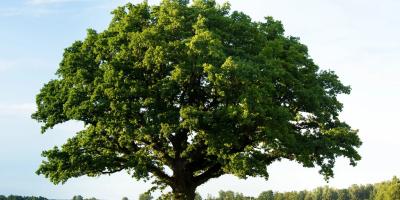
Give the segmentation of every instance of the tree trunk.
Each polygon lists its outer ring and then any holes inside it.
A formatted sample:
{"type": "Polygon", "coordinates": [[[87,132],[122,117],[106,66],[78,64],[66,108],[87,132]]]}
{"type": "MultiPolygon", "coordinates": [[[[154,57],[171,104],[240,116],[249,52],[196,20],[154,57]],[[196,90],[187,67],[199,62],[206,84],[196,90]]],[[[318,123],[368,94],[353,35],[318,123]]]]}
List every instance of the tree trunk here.
{"type": "Polygon", "coordinates": [[[175,164],[173,168],[173,179],[175,180],[174,185],[171,185],[172,191],[173,200],[194,200],[195,196],[195,192],[197,187],[193,181],[193,173],[187,169],[185,160],[180,159],[176,159],[174,164],[175,164]]]}
{"type": "Polygon", "coordinates": [[[179,188],[175,187],[172,192],[173,192],[173,200],[194,200],[195,198],[195,193],[196,187],[185,187],[184,185],[184,188],[179,188]]]}

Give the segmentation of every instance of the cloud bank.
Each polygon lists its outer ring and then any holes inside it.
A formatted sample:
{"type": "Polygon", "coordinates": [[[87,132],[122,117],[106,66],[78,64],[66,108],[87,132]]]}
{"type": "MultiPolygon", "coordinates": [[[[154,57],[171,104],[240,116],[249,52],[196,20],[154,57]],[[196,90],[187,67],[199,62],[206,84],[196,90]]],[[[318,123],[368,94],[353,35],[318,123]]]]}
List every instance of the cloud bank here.
{"type": "Polygon", "coordinates": [[[3,59],[0,58],[0,72],[3,72],[15,66],[15,62],[3,59]]]}
{"type": "Polygon", "coordinates": [[[87,0],[28,0],[28,4],[35,5],[45,5],[52,4],[63,3],[72,2],[83,1],[81,2],[85,1],[89,1],[87,0]]]}
{"type": "Polygon", "coordinates": [[[34,111],[35,113],[36,105],[33,103],[23,103],[19,104],[13,103],[14,104],[4,103],[0,103],[0,117],[25,116],[30,117],[30,116],[34,111]]]}

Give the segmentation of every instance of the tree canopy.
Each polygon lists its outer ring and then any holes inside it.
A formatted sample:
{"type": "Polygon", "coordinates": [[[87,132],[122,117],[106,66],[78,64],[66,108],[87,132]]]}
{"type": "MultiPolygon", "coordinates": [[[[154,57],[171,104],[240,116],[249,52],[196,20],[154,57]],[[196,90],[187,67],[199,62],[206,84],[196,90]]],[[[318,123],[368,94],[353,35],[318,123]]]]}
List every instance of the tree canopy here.
{"type": "Polygon", "coordinates": [[[153,178],[158,186],[171,186],[174,199],[194,199],[196,187],[210,179],[226,174],[232,174],[242,178],[253,176],[268,178],[267,166],[282,159],[296,161],[307,167],[320,167],[320,172],[327,178],[332,177],[335,160],[339,155],[348,158],[352,166],[361,158],[356,149],[361,143],[356,131],[337,117],[343,106],[337,99],[337,94],[350,94],[350,87],[343,85],[333,71],[320,70],[310,57],[306,46],[300,43],[299,38],[285,35],[282,23],[267,16],[263,22],[255,22],[244,13],[230,10],[229,4],[217,5],[214,0],[164,0],[158,5],[152,6],[145,2],[136,5],[129,3],[113,11],[113,18],[107,29],[101,32],[89,29],[84,40],[75,42],[66,49],[57,72],[58,78],[46,83],[36,98],[38,110],[31,117],[42,123],[42,133],[58,124],[72,120],[82,121],[85,125],[83,130],[78,132],[63,145],[43,152],[45,159],[37,171],[55,184],[62,183],[71,178],[85,175],[96,176],[125,170],[138,180],[153,178]]]}

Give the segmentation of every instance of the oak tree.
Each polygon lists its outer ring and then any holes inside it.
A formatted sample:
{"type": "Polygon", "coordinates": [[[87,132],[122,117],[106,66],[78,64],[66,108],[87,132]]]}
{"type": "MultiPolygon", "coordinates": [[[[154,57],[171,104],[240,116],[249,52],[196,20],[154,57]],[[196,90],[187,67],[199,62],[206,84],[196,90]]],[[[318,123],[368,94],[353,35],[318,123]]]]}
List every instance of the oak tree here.
{"type": "Polygon", "coordinates": [[[228,3],[219,5],[213,0],[163,0],[160,4],[151,6],[146,2],[134,5],[129,3],[113,11],[113,19],[106,30],[99,32],[89,29],[84,40],[75,42],[66,49],[57,72],[58,78],[50,81],[42,88],[36,99],[38,110],[31,116],[42,123],[42,133],[58,124],[72,120],[82,121],[85,127],[63,145],[43,152],[45,159],[36,173],[42,174],[55,184],[62,183],[73,177],[109,174],[125,170],[137,179],[153,179],[158,186],[171,186],[173,199],[194,199],[196,188],[210,179],[226,174],[232,174],[241,178],[252,176],[268,177],[267,167],[273,162],[285,159],[298,162],[307,167],[320,167],[320,172],[327,178],[332,177],[335,159],[340,156],[348,158],[352,166],[360,159],[357,149],[361,143],[356,131],[337,117],[343,106],[337,99],[338,94],[349,94],[350,87],[343,85],[333,71],[320,70],[308,54],[307,48],[295,37],[285,35],[281,22],[267,16],[263,22],[256,22],[242,12],[231,11],[228,3]]]}

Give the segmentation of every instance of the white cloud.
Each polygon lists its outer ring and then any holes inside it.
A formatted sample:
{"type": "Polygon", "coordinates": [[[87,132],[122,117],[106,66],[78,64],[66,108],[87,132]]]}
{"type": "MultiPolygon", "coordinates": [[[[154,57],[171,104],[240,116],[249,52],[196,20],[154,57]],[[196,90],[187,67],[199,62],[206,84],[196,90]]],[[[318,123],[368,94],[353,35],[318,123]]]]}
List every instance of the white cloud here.
{"type": "Polygon", "coordinates": [[[22,6],[16,7],[10,7],[0,8],[0,17],[4,17],[25,16],[33,16],[38,17],[51,14],[58,13],[63,10],[54,8],[49,9],[48,5],[52,5],[71,2],[85,2],[94,1],[92,0],[25,0],[24,4],[22,6]]]}
{"type": "Polygon", "coordinates": [[[14,103],[0,103],[0,117],[13,117],[18,116],[18,117],[22,116],[26,117],[25,116],[31,117],[29,116],[35,111],[36,107],[37,106],[33,103],[22,103],[18,104],[14,103]]]}
{"type": "Polygon", "coordinates": [[[30,16],[39,17],[59,12],[59,10],[51,9],[50,9],[43,7],[37,8],[39,7],[32,8],[32,6],[23,6],[25,7],[6,8],[0,8],[0,17],[6,17],[25,16],[30,16]]]}
{"type": "Polygon", "coordinates": [[[81,2],[87,1],[91,1],[89,0],[28,0],[28,4],[35,5],[45,5],[52,4],[63,3],[72,2],[83,1],[81,2]]]}
{"type": "Polygon", "coordinates": [[[0,72],[6,71],[7,70],[15,66],[16,64],[15,62],[3,59],[0,58],[0,72]]]}
{"type": "Polygon", "coordinates": [[[0,77],[6,73],[8,72],[15,71],[23,69],[32,69],[36,70],[45,69],[53,69],[54,65],[54,61],[45,60],[44,58],[19,58],[15,57],[17,58],[5,59],[0,58],[0,77]]]}
{"type": "Polygon", "coordinates": [[[23,14],[23,10],[22,9],[10,8],[4,8],[0,9],[0,16],[5,17],[9,17],[18,16],[23,14]]]}

